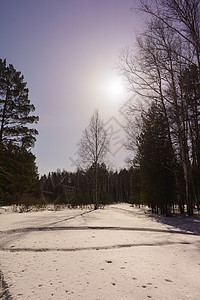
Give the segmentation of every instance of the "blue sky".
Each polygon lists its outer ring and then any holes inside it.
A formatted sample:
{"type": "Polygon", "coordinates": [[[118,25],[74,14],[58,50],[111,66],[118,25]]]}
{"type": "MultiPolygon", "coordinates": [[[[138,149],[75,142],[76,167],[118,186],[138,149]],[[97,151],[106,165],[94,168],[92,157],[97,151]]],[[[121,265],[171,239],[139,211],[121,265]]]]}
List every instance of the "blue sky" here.
{"type": "Polygon", "coordinates": [[[124,136],[121,127],[123,119],[119,112],[121,106],[128,97],[127,93],[118,89],[123,83],[115,68],[121,51],[126,46],[133,46],[136,32],[141,28],[143,22],[141,16],[129,10],[137,3],[133,0],[0,0],[0,57],[10,63],[23,74],[30,91],[30,99],[36,108],[36,113],[40,119],[39,123],[36,127],[39,133],[33,152],[36,156],[40,175],[58,169],[75,170],[75,164],[77,144],[95,109],[99,110],[100,115],[112,132],[111,136],[112,142],[112,153],[108,159],[113,168],[125,166],[124,160],[126,155],[120,144],[124,136]]]}

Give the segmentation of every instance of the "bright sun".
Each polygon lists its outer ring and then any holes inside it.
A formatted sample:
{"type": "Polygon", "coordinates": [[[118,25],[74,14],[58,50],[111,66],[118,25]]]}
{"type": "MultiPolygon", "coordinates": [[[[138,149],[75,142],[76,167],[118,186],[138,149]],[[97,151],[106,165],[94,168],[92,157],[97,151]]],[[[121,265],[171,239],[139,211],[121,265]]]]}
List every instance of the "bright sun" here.
{"type": "Polygon", "coordinates": [[[104,76],[104,77],[99,86],[101,93],[102,96],[108,101],[112,101],[117,102],[122,100],[126,94],[125,84],[124,83],[122,77],[116,75],[111,73],[112,74],[107,74],[107,76],[104,76]]]}
{"type": "Polygon", "coordinates": [[[110,92],[111,96],[122,96],[124,92],[124,87],[122,83],[121,79],[116,77],[117,78],[112,79],[108,86],[108,91],[110,92]]]}

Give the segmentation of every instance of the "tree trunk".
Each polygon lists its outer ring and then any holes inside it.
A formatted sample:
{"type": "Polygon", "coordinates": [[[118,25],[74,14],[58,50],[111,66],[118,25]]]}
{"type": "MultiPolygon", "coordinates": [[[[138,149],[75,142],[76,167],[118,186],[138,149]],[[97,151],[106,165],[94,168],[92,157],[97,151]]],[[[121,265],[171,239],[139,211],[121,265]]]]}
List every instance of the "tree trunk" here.
{"type": "Polygon", "coordinates": [[[2,145],[3,136],[4,126],[5,122],[6,114],[8,99],[9,90],[7,87],[6,97],[3,110],[1,123],[0,136],[0,148],[2,145]]]}
{"type": "Polygon", "coordinates": [[[98,172],[97,168],[98,168],[96,161],[95,164],[95,199],[94,208],[95,210],[98,209],[98,172]]]}

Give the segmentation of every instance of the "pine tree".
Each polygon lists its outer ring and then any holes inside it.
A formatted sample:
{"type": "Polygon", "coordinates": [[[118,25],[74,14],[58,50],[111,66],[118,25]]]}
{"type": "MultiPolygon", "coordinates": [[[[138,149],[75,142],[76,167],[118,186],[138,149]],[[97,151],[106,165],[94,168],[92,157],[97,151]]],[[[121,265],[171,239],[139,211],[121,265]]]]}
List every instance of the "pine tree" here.
{"type": "Polygon", "coordinates": [[[30,114],[35,110],[34,105],[30,103],[28,96],[29,92],[21,72],[17,72],[12,65],[6,66],[6,60],[0,60],[0,125],[0,146],[7,144],[11,142],[16,145],[21,146],[28,148],[33,146],[35,141],[35,137],[38,133],[36,129],[33,129],[28,126],[28,124],[38,123],[38,117],[30,114]]]}
{"type": "Polygon", "coordinates": [[[0,59],[0,204],[6,204],[17,203],[25,193],[33,193],[36,189],[36,185],[38,185],[38,177],[37,168],[35,162],[35,157],[31,152],[31,147],[33,147],[36,140],[35,136],[38,134],[37,129],[30,128],[30,124],[37,123],[39,118],[31,114],[35,111],[35,107],[30,102],[28,94],[29,94],[28,88],[25,86],[27,85],[21,72],[16,71],[12,64],[6,66],[6,60],[0,59]]]}

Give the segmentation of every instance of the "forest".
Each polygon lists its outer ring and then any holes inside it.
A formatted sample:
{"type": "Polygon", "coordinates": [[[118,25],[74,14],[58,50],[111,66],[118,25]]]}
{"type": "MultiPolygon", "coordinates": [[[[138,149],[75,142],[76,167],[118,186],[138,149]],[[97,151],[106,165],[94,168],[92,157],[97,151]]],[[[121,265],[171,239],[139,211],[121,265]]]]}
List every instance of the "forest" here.
{"type": "Polygon", "coordinates": [[[155,0],[151,1],[141,0],[138,9],[141,14],[146,17],[146,29],[138,35],[136,45],[132,48],[127,48],[122,51],[118,65],[118,71],[126,80],[128,89],[132,92],[133,97],[127,101],[123,107],[125,133],[128,139],[124,146],[130,153],[128,167],[117,171],[109,169],[105,163],[105,158],[110,149],[109,139],[98,111],[95,111],[89,122],[78,145],[78,158],[80,165],[73,173],[66,170],[58,170],[39,177],[34,155],[31,150],[34,145],[38,132],[30,126],[37,123],[39,118],[33,114],[35,109],[34,105],[30,103],[28,90],[22,74],[4,60],[0,59],[0,205],[22,204],[26,206],[35,205],[45,205],[49,203],[56,205],[64,204],[73,207],[93,204],[96,209],[110,203],[117,202],[127,202],[137,205],[148,205],[154,213],[170,215],[175,212],[186,213],[190,216],[200,209],[200,26],[200,0],[155,0]]]}

